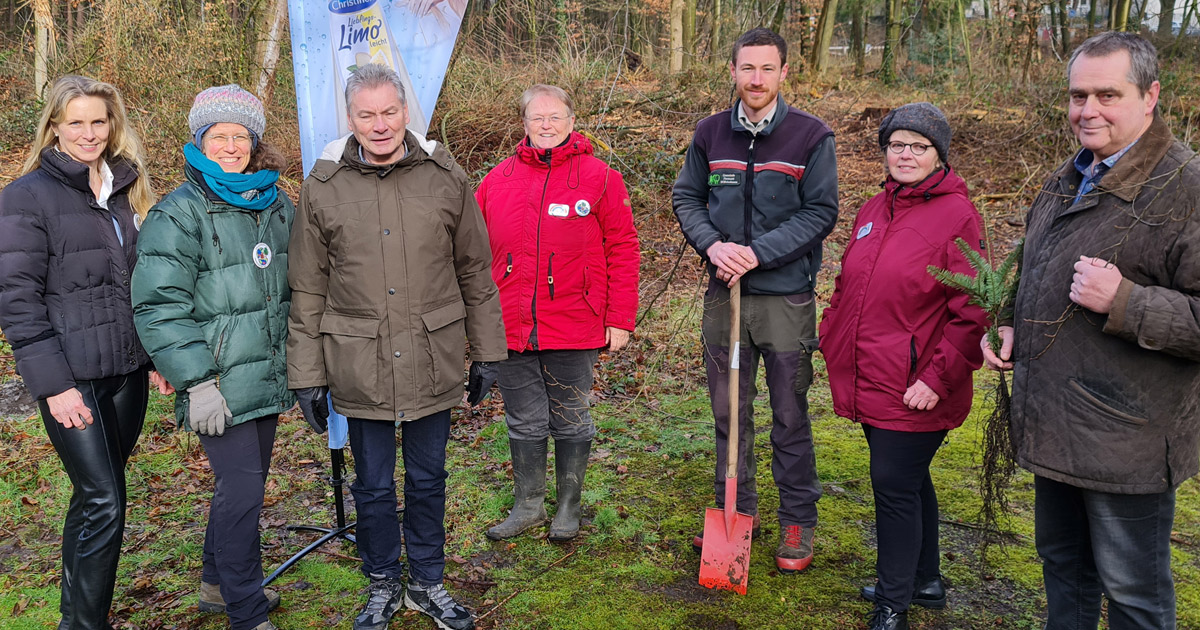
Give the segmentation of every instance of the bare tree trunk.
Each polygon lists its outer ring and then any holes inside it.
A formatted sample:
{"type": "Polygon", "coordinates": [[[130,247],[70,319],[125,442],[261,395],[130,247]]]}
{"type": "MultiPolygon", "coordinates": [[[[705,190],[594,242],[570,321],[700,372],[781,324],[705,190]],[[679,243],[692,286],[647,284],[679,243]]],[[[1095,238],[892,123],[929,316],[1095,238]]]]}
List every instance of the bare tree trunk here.
{"type": "Polygon", "coordinates": [[[1114,0],[1111,5],[1110,26],[1113,31],[1122,31],[1129,30],[1129,21],[1132,5],[1131,0],[1114,0]]]}
{"type": "Polygon", "coordinates": [[[896,57],[899,51],[899,44],[901,31],[900,16],[900,6],[901,0],[885,0],[886,35],[882,63],[880,71],[880,78],[886,84],[891,84],[895,82],[897,77],[897,68],[896,57]]]}
{"type": "Polygon", "coordinates": [[[863,76],[865,72],[866,18],[866,7],[863,0],[851,0],[851,44],[855,76],[863,76]]]}
{"type": "Polygon", "coordinates": [[[835,24],[838,0],[824,0],[818,23],[814,44],[811,52],[810,61],[814,75],[818,76],[825,71],[829,64],[829,49],[835,24]]]}
{"type": "Polygon", "coordinates": [[[1099,0],[1090,0],[1087,17],[1087,26],[1086,35],[1088,39],[1094,35],[1094,29],[1096,6],[1099,2],[1099,0]]]}
{"type": "Polygon", "coordinates": [[[673,74],[682,71],[684,54],[683,47],[683,17],[685,0],[671,0],[670,9],[670,53],[668,71],[673,74]]]}
{"type": "Polygon", "coordinates": [[[52,54],[52,48],[54,37],[53,8],[50,0],[31,0],[30,5],[34,14],[35,30],[34,65],[34,92],[40,98],[44,95],[48,80],[48,61],[52,54]]]}
{"type": "Polygon", "coordinates": [[[1066,57],[1069,53],[1071,41],[1070,26],[1070,19],[1067,4],[1067,0],[1051,0],[1058,2],[1061,20],[1059,38],[1060,48],[1062,56],[1066,57]]]}
{"type": "Polygon", "coordinates": [[[696,52],[696,22],[697,0],[684,0],[684,4],[682,16],[682,49],[684,53],[683,60],[683,65],[684,69],[690,68],[693,64],[696,52]]]}
{"type": "Polygon", "coordinates": [[[558,46],[557,47],[560,54],[565,54],[568,50],[569,46],[568,35],[568,22],[567,9],[565,0],[555,0],[554,5],[555,27],[555,32],[558,46]]]}
{"type": "Polygon", "coordinates": [[[1175,7],[1175,0],[1160,0],[1160,6],[1159,19],[1156,31],[1160,37],[1165,37],[1170,35],[1175,7]]]}
{"type": "Polygon", "coordinates": [[[74,11],[70,0],[64,1],[64,7],[66,27],[66,44],[68,52],[73,52],[74,48],[75,30],[74,15],[74,11]]]}
{"type": "Polygon", "coordinates": [[[963,51],[965,56],[968,76],[968,86],[973,85],[973,72],[971,50],[971,43],[966,24],[965,14],[966,10],[966,0],[958,0],[956,3],[956,13],[960,23],[960,28],[963,46],[963,51]]]}
{"type": "Polygon", "coordinates": [[[255,93],[263,103],[270,103],[274,87],[274,80],[280,54],[281,40],[286,36],[285,32],[288,18],[288,5],[287,0],[270,0],[267,18],[267,27],[264,37],[259,43],[259,49],[256,61],[259,72],[255,87],[255,93]]]}
{"type": "Polygon", "coordinates": [[[713,6],[711,20],[711,39],[709,47],[712,59],[719,59],[723,52],[721,45],[722,9],[723,7],[722,0],[713,0],[713,6]]]}
{"type": "Polygon", "coordinates": [[[782,34],[783,25],[786,14],[787,2],[784,0],[779,0],[775,6],[775,12],[771,22],[771,29],[777,33],[782,34]]]}

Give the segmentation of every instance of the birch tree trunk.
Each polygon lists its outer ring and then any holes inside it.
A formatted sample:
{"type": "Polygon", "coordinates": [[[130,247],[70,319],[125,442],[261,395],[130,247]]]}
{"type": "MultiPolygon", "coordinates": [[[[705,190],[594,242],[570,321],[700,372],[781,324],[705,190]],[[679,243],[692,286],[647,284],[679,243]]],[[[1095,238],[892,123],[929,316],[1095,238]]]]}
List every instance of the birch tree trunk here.
{"type": "Polygon", "coordinates": [[[670,9],[670,53],[668,70],[671,74],[681,72],[683,68],[683,24],[684,0],[671,0],[670,9]]]}
{"type": "Polygon", "coordinates": [[[682,25],[683,35],[682,39],[683,61],[683,65],[684,69],[690,68],[693,64],[694,59],[696,55],[696,22],[697,0],[684,0],[684,5],[682,15],[682,25]]]}
{"type": "Polygon", "coordinates": [[[269,103],[273,94],[275,74],[280,54],[280,42],[285,35],[288,16],[288,5],[287,0],[270,0],[267,18],[267,28],[263,38],[259,43],[259,53],[256,61],[259,72],[255,86],[255,93],[263,103],[269,103]]]}
{"type": "Polygon", "coordinates": [[[35,93],[39,98],[43,96],[48,82],[48,61],[52,53],[52,45],[54,37],[53,9],[50,0],[31,0],[30,5],[34,15],[35,29],[34,72],[34,87],[35,93]]]}

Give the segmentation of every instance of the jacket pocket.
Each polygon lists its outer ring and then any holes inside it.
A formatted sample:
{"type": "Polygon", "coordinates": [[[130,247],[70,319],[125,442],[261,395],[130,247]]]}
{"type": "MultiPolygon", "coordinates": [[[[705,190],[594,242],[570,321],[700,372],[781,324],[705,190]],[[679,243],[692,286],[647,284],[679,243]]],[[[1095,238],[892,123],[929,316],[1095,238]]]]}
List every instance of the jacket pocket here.
{"type": "Polygon", "coordinates": [[[319,329],[321,334],[329,388],[334,397],[347,402],[373,406],[383,404],[386,398],[385,393],[388,389],[381,384],[381,344],[377,338],[382,319],[370,317],[359,317],[327,312],[322,317],[319,329]]]}
{"type": "Polygon", "coordinates": [[[456,301],[434,309],[421,315],[426,333],[428,354],[431,364],[432,395],[436,396],[463,385],[463,369],[465,353],[465,305],[460,301],[456,301]]]}
{"type": "Polygon", "coordinates": [[[915,384],[917,377],[917,370],[919,357],[918,354],[915,335],[910,337],[909,351],[908,374],[906,381],[906,386],[910,387],[915,384]]]}
{"type": "Polygon", "coordinates": [[[1124,424],[1140,428],[1148,424],[1148,419],[1132,409],[1122,409],[1123,405],[1118,401],[1104,395],[1085,385],[1076,378],[1068,378],[1069,390],[1084,402],[1086,406],[1091,408],[1100,416],[1112,419],[1124,424]]]}

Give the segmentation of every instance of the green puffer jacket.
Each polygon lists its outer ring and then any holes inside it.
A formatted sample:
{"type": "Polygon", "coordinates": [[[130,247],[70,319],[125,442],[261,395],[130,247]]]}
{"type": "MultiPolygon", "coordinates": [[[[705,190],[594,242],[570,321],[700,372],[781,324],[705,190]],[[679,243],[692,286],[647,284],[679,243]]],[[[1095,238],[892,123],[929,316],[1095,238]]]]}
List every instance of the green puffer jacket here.
{"type": "Polygon", "coordinates": [[[216,198],[189,168],[188,180],[154,206],[146,217],[138,241],[139,260],[132,277],[135,327],[156,368],[176,389],[176,416],[180,427],[186,427],[187,388],[214,378],[233,414],[231,425],[285,411],[294,405],[294,397],[287,387],[285,345],[291,296],[287,280],[287,249],[295,208],[282,191],[273,205],[261,211],[239,209],[216,198]],[[259,251],[264,243],[270,253],[259,251]]]}

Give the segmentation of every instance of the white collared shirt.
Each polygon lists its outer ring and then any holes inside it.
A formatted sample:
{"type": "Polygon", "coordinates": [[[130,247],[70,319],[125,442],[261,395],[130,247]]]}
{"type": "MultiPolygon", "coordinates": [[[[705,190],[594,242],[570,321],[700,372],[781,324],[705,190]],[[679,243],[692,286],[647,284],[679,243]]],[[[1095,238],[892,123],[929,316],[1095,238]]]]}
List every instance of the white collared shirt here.
{"type": "Polygon", "coordinates": [[[752,135],[756,135],[764,129],[771,121],[778,107],[778,99],[776,99],[771,106],[764,117],[756,123],[750,121],[747,115],[744,107],[744,103],[739,101],[738,120],[752,135]]]}

